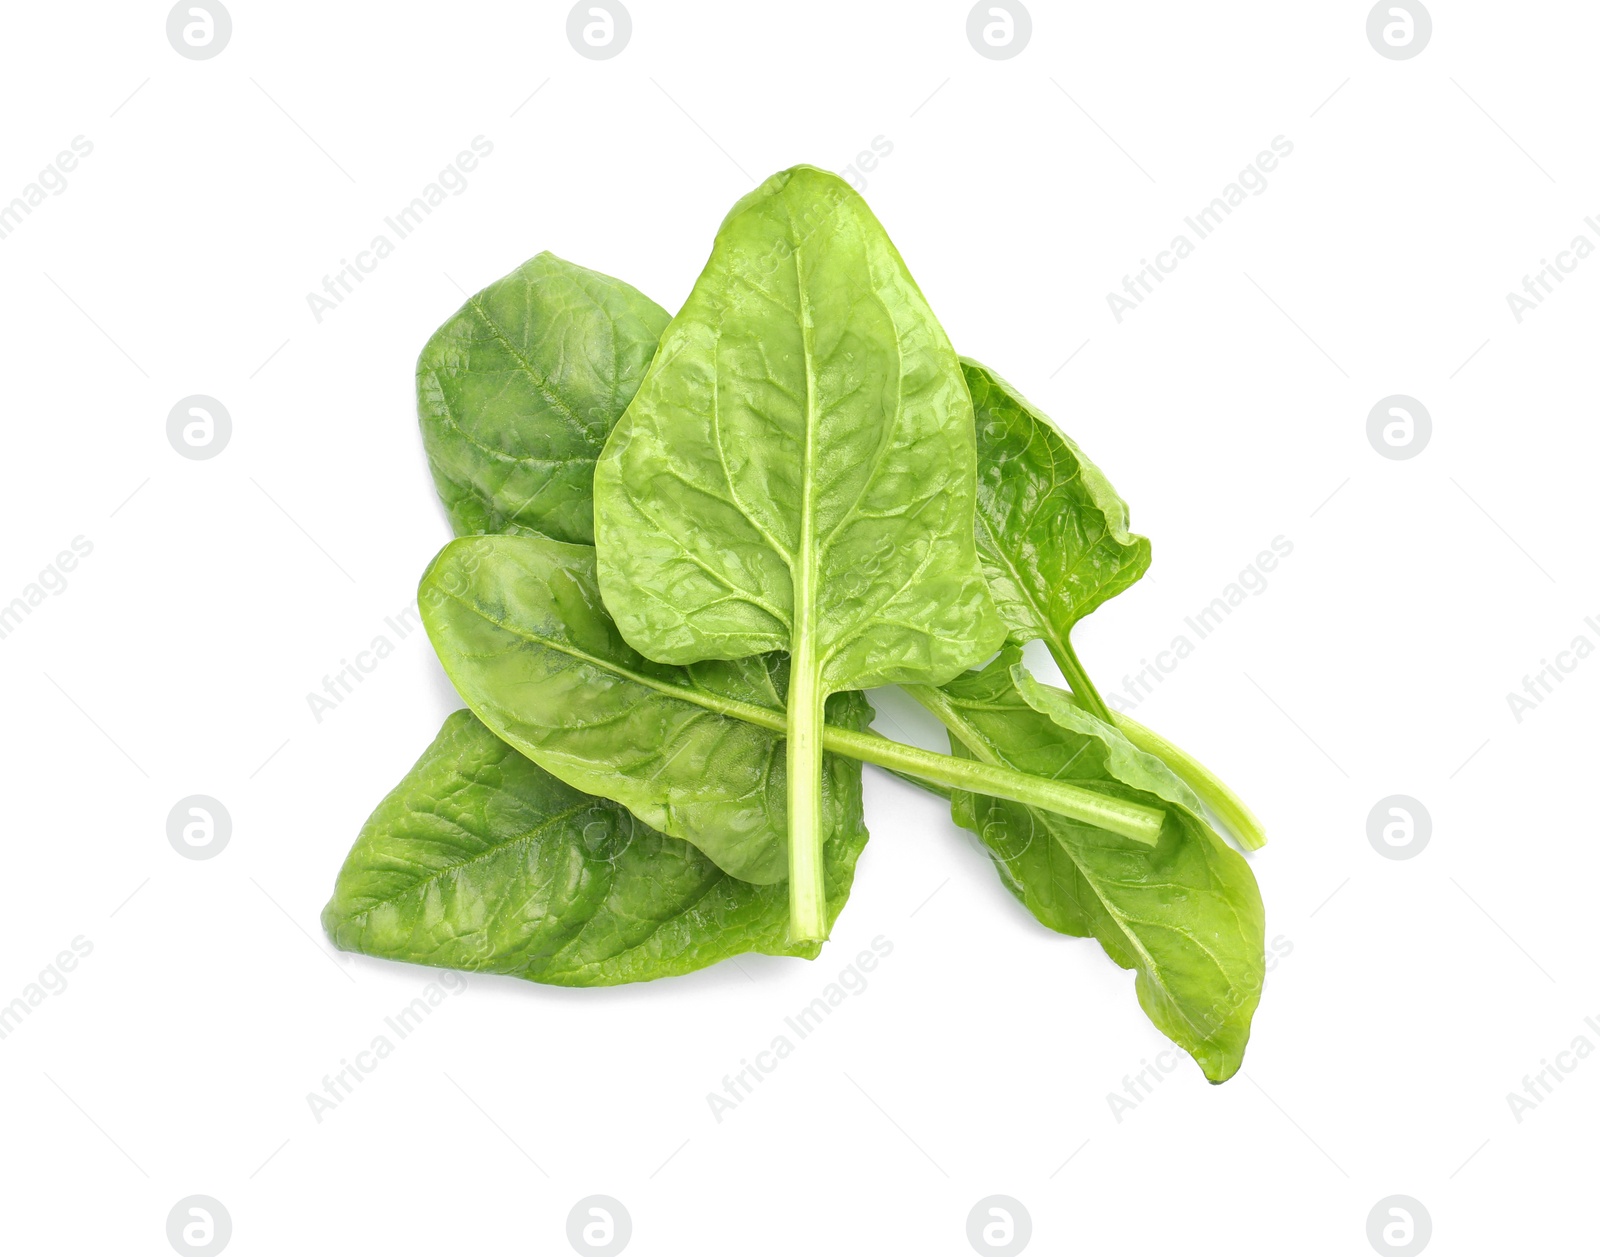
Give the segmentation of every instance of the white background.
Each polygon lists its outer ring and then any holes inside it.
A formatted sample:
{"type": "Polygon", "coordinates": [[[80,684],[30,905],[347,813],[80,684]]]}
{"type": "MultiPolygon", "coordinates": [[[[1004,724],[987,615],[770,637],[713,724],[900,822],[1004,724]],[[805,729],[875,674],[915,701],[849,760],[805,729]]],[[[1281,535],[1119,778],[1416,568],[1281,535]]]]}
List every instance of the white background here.
{"type": "Polygon", "coordinates": [[[1594,5],[1434,3],[1432,44],[1413,61],[1385,60],[1366,41],[1364,3],[1033,4],[1033,40],[1015,60],[984,60],[966,41],[966,3],[632,4],[633,40],[613,61],[584,60],[565,39],[565,3],[351,6],[234,0],[232,43],[209,62],[175,53],[160,4],[10,5],[4,14],[0,202],[17,194],[78,134],[95,150],[0,246],[6,435],[0,603],[20,594],[76,535],[94,551],[0,648],[7,786],[0,1003],[20,994],[80,934],[94,951],[0,1046],[0,1245],[12,1252],[163,1254],[173,1202],[204,1192],[233,1216],[232,1253],[562,1253],[571,1205],[596,1191],[625,1202],[638,1254],[965,1253],[967,1211],[992,1192],[1025,1204],[1038,1252],[1364,1253],[1371,1206],[1397,1192],[1425,1204],[1437,1253],[1549,1252],[1588,1224],[1600,1060],[1584,1061],[1519,1124],[1505,1097],[1600,1017],[1592,932],[1596,659],[1518,723],[1505,697],[1600,614],[1594,557],[1596,259],[1518,325],[1504,298],[1600,212],[1594,5]],[[1079,651],[1109,689],[1162,648],[1277,535],[1294,553],[1137,711],[1221,772],[1265,819],[1273,841],[1253,860],[1274,936],[1293,948],[1269,976],[1242,1073],[1212,1088],[1187,1059],[1119,1122],[1106,1098],[1165,1045],[1095,944],[1048,934],[1014,902],[938,801],[869,770],[871,842],[832,942],[816,963],[758,959],[640,988],[573,992],[476,977],[319,1124],[305,1098],[430,982],[430,971],[333,953],[317,920],[355,831],[457,703],[419,632],[319,724],[305,698],[412,600],[421,568],[447,537],[415,429],[412,365],[425,338],[472,292],[542,249],[626,278],[672,309],[691,287],[722,213],[759,178],[800,160],[842,170],[879,135],[894,147],[864,189],[957,345],[1012,378],[1107,470],[1156,548],[1150,576],[1083,626],[1079,651]],[[715,1122],[705,1099],[878,934],[893,955],[740,1109],[715,1122]],[[356,292],[318,324],[305,299],[478,134],[494,153],[356,292]],[[1294,154],[1120,325],[1105,297],[1280,134],[1294,154]],[[215,460],[180,459],[164,433],[173,402],[201,392],[227,405],[235,431],[215,460]],[[193,792],[224,801],[234,836],[217,859],[186,861],[166,841],[168,809],[193,792]],[[1396,392],[1422,400],[1435,428],[1419,458],[1388,461],[1366,439],[1368,409],[1396,392]],[[1414,860],[1383,859],[1367,841],[1368,811],[1394,792],[1423,801],[1434,837],[1414,860]]]}

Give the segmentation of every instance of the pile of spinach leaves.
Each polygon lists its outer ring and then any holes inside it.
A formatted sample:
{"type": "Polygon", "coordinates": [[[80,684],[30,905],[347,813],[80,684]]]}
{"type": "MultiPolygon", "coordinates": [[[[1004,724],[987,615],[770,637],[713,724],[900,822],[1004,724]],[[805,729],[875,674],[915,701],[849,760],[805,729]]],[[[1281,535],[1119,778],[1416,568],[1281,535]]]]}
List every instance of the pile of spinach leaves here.
{"type": "Polygon", "coordinates": [[[543,253],[471,298],[424,347],[416,371],[423,440],[436,485],[456,534],[423,575],[418,604],[440,661],[466,703],[362,828],[322,919],[336,946],[377,956],[577,986],[632,982],[689,972],[742,952],[814,957],[846,899],[865,839],[861,763],[875,763],[950,799],[953,819],[980,838],[1005,884],[1044,926],[1095,940],[1129,970],[1147,1016],[1218,1082],[1238,1070],[1263,980],[1263,909],[1253,874],[1208,820],[1208,810],[1248,849],[1265,841],[1257,821],[1216,777],[1176,746],[1105,707],[1069,642],[1076,621],[1136,581],[1150,564],[1149,541],[1129,532],[1126,506],[1080,450],[992,370],[956,354],[880,223],[842,179],[804,165],[774,176],[732,208],[690,297],[675,317],[625,283],[543,253]],[[878,736],[864,689],[899,684],[949,730],[950,756],[878,736]],[[1025,670],[1020,646],[1042,639],[1070,688],[1051,687],[1025,670]]]}

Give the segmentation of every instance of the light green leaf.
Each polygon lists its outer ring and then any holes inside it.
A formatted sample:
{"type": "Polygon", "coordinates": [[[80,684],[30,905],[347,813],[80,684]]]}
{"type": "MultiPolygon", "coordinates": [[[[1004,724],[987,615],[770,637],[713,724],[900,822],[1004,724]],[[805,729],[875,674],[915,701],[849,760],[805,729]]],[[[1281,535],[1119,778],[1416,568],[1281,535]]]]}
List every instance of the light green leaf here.
{"type": "MultiPolygon", "coordinates": [[[[756,887],[728,876],[695,848],[650,829],[618,804],[573,790],[503,743],[468,711],[448,717],[436,740],[367,821],[340,873],[322,922],[331,939],[344,950],[426,965],[511,975],[551,985],[594,986],[641,981],[689,972],[742,952],[815,957],[819,945],[787,943],[787,896],[781,887],[756,887]]],[[[845,784],[840,825],[826,848],[829,920],[848,895],[855,863],[866,841],[859,786],[845,784]]]]}
{"type": "Polygon", "coordinates": [[[989,368],[965,357],[961,362],[973,402],[978,453],[977,543],[990,591],[1014,641],[1043,640],[1055,651],[1064,646],[1073,625],[1102,603],[1135,583],[1148,568],[1152,553],[1148,539],[1128,532],[1128,509],[1101,471],[1039,411],[989,368]]]}
{"type": "MultiPolygon", "coordinates": [[[[423,620],[446,671],[469,706],[495,733],[575,788],[617,800],[658,829],[696,845],[735,877],[762,884],[783,880],[786,870],[784,699],[788,678],[787,658],[780,653],[682,668],[647,661],[622,640],[599,598],[592,549],[531,537],[470,537],[452,541],[430,565],[419,591],[423,620]]],[[[824,727],[823,819],[830,828],[840,822],[834,797],[859,787],[860,760],[957,788],[1001,793],[1153,842],[1161,829],[1162,814],[1140,804],[894,742],[864,730],[873,713],[864,696],[851,690],[831,696],[824,727]]]]}
{"type": "Polygon", "coordinates": [[[1073,628],[1088,613],[1138,580],[1151,564],[1150,541],[1128,531],[1128,510],[1102,472],[1042,414],[996,373],[971,359],[961,360],[973,400],[978,448],[977,544],[991,592],[1013,641],[1043,640],[1080,704],[1181,775],[1244,846],[1255,850],[1267,842],[1264,829],[1240,797],[1200,761],[1155,732],[1108,707],[1078,659],[1069,637],[1073,628]]]}
{"type": "Polygon", "coordinates": [[[592,471],[607,436],[639,386],[669,315],[626,283],[542,253],[472,297],[426,344],[417,366],[419,412],[425,446],[437,488],[457,533],[531,532],[583,544],[593,543],[592,471]]]}
{"type": "Polygon", "coordinates": [[[1095,787],[1131,800],[1165,804],[1168,819],[1156,847],[1146,847],[1028,806],[974,794],[956,795],[952,816],[983,839],[1007,885],[1043,924],[1065,934],[1095,938],[1120,967],[1134,969],[1138,1001],[1157,1028],[1194,1056],[1208,1079],[1220,1083],[1239,1069],[1264,977],[1264,910],[1250,866],[1199,817],[1195,796],[1159,760],[1135,748],[1118,731],[1079,708],[1067,694],[1034,681],[1020,665],[1020,650],[1013,644],[981,672],[968,673],[938,690],[912,691],[948,726],[953,750],[1030,773],[1095,787]]]}
{"type": "MultiPolygon", "coordinates": [[[[782,715],[787,663],[780,654],[680,668],[647,660],[622,640],[599,595],[593,549],[534,537],[463,537],[447,545],[423,576],[419,597],[424,622],[442,663],[464,700],[492,730],[554,775],[580,790],[617,800],[654,828],[694,843],[722,868],[745,881],[767,885],[786,878],[784,759],[782,715]],[[728,715],[737,707],[767,720],[767,727],[728,715]]],[[[821,785],[828,832],[847,821],[846,803],[860,788],[860,763],[829,756],[821,785]]],[[[871,714],[863,696],[854,692],[835,695],[829,713],[835,724],[863,729],[871,714]]]]}
{"type": "Polygon", "coordinates": [[[596,530],[605,598],[627,640],[651,658],[679,664],[787,650],[792,658],[788,729],[791,885],[795,928],[820,937],[816,799],[823,701],[833,691],[899,682],[943,682],[990,653],[1004,636],[976,559],[973,530],[975,455],[971,409],[957,358],[892,243],[859,196],[834,174],[798,166],[769,179],[730,211],[690,297],[669,326],[638,394],[615,429],[595,470],[596,530]]]}

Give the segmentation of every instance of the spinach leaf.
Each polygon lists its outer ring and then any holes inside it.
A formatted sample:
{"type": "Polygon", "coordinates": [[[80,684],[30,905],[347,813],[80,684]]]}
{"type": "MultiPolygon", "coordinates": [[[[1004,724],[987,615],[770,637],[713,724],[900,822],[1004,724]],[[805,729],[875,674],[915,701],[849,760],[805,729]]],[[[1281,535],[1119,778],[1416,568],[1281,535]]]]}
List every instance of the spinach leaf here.
{"type": "MultiPolygon", "coordinates": [[[[594,457],[635,391],[669,317],[654,302],[623,283],[544,253],[476,296],[432,337],[419,363],[419,411],[436,481],[457,534],[530,532],[570,541],[592,541],[594,457]]],[[[1109,712],[1072,650],[1068,634],[1075,621],[1138,578],[1149,563],[1149,542],[1126,532],[1126,508],[1094,465],[1008,384],[979,363],[961,360],[976,409],[978,464],[977,544],[991,593],[1014,640],[1044,638],[1081,702],[1181,773],[1247,847],[1263,845],[1265,833],[1238,796],[1186,752],[1124,715],[1109,712]]]]}
{"type": "MultiPolygon", "coordinates": [[[[436,740],[367,821],[341,870],[322,922],[330,938],[343,950],[440,967],[507,974],[543,983],[571,986],[611,985],[686,973],[743,952],[815,957],[819,944],[787,942],[787,898],[782,888],[754,886],[731,878],[692,846],[654,831],[618,804],[573,790],[503,743],[468,711],[448,716],[436,740]]],[[[825,849],[830,922],[848,895],[856,860],[866,841],[859,782],[840,779],[839,824],[825,849]]]]}
{"type": "Polygon", "coordinates": [[[542,253],[474,296],[428,340],[417,365],[418,401],[424,444],[437,488],[456,533],[531,532],[586,545],[593,542],[592,469],[608,434],[637,389],[669,318],[665,311],[626,283],[542,253]]]}
{"type": "Polygon", "coordinates": [[[896,250],[861,198],[838,177],[809,166],[774,175],[733,207],[720,228],[709,260],[595,468],[596,529],[602,590],[625,639],[651,658],[677,665],[787,650],[791,659],[786,736],[791,917],[796,939],[823,938],[819,805],[824,701],[831,692],[897,682],[943,682],[989,654],[1004,637],[976,560],[973,529],[975,458],[971,408],[958,360],[896,250]]]}
{"type": "MultiPolygon", "coordinates": [[[[786,877],[784,705],[790,669],[783,653],[679,667],[648,661],[623,640],[600,598],[594,550],[537,537],[460,537],[445,547],[424,575],[419,596],[423,619],[441,661],[464,700],[493,731],[549,771],[578,789],[616,799],[652,826],[696,845],[723,869],[747,881],[769,885],[786,877]]],[[[822,787],[823,819],[831,832],[848,782],[859,788],[859,759],[967,789],[996,790],[1154,841],[1162,818],[1149,808],[1067,785],[923,751],[863,731],[872,711],[861,694],[845,690],[830,697],[822,787]]]]}
{"type": "Polygon", "coordinates": [[[1071,630],[1084,616],[1137,581],[1150,566],[1150,541],[1128,531],[1128,508],[1101,471],[1072,442],[998,374],[972,359],[961,359],[974,407],[978,454],[977,545],[991,593],[1013,641],[1043,640],[1080,704],[1176,771],[1247,848],[1257,849],[1267,841],[1262,826],[1239,797],[1199,761],[1152,730],[1108,708],[1077,657],[1070,640],[1071,630]]]}
{"type": "Polygon", "coordinates": [[[1135,970],[1138,1002],[1159,1030],[1193,1055],[1208,1079],[1221,1082],[1239,1069],[1264,976],[1264,913],[1257,886],[1246,861],[1219,838],[1198,814],[1198,799],[1157,759],[1139,750],[1116,730],[1076,705],[1068,694],[1036,682],[1020,665],[1020,648],[1012,644],[982,671],[968,673],[940,689],[913,686],[910,691],[944,722],[958,753],[1168,806],[1167,821],[1156,847],[1145,847],[1024,805],[973,794],[956,795],[951,814],[986,844],[1005,883],[1042,924],[1065,934],[1096,938],[1118,966],[1135,970]]]}
{"type": "Polygon", "coordinates": [[[1152,555],[1149,540],[1128,531],[1128,509],[1101,471],[1083,455],[1081,450],[994,372],[971,359],[961,361],[973,403],[978,447],[977,546],[992,596],[1013,641],[1043,639],[1059,663],[1063,657],[1075,665],[1068,637],[1074,624],[1105,601],[1134,584],[1148,568],[1152,555]]]}
{"type": "MultiPolygon", "coordinates": [[[[780,882],[786,877],[784,759],[781,733],[785,660],[770,656],[678,667],[648,661],[623,640],[599,596],[593,549],[529,537],[461,537],[444,548],[423,577],[419,599],[424,622],[441,661],[465,701],[494,732],[573,787],[619,801],[649,825],[694,844],[728,873],[757,885],[780,882]],[[758,710],[776,729],[726,716],[740,707],[758,710]]],[[[831,831],[841,818],[834,796],[859,789],[860,765],[833,759],[822,774],[823,806],[831,831]]],[[[843,693],[833,700],[838,723],[864,725],[871,711],[859,693],[843,693]]]]}

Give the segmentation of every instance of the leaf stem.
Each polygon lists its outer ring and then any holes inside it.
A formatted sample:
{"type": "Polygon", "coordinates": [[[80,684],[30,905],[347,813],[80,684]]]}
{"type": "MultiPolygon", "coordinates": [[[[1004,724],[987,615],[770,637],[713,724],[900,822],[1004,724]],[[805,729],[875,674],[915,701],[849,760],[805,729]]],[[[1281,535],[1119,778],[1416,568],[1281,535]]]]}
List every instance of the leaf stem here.
{"type": "MultiPolygon", "coordinates": [[[[876,735],[847,733],[850,743],[838,746],[841,752],[890,769],[959,789],[1006,799],[1041,808],[1152,847],[1157,843],[1165,818],[1165,811],[1044,777],[1029,776],[1004,766],[982,739],[975,736],[942,692],[930,686],[908,685],[902,688],[949,727],[976,758],[970,760],[942,755],[882,739],[876,735]],[[892,750],[888,756],[870,743],[881,743],[892,750]]],[[[829,728],[830,750],[832,737],[845,731],[829,728]]]]}
{"type": "Polygon", "coordinates": [[[1205,766],[1182,749],[1147,727],[1119,713],[1113,713],[1112,721],[1136,747],[1160,759],[1195,792],[1246,850],[1257,851],[1267,843],[1265,829],[1238,795],[1205,766]]]}
{"type": "Polygon", "coordinates": [[[1267,841],[1264,828],[1238,795],[1210,770],[1187,752],[1147,727],[1121,714],[1110,711],[1080,663],[1067,638],[1047,643],[1077,702],[1092,714],[1121,730],[1136,747],[1159,758],[1194,791],[1247,850],[1259,850],[1267,841]]]}
{"type": "MultiPolygon", "coordinates": [[[[817,721],[810,726],[814,736],[820,727],[821,749],[854,758],[951,789],[966,790],[1025,803],[1101,827],[1137,841],[1154,844],[1164,813],[1090,790],[1024,774],[999,764],[987,765],[902,744],[873,733],[861,733],[817,721]]],[[[804,710],[795,705],[797,677],[816,670],[802,667],[802,650],[792,656],[789,711],[731,698],[643,672],[522,630],[523,638],[656,692],[785,736],[791,743],[786,749],[787,770],[810,771],[803,758],[796,760],[793,739],[797,712],[804,710]]],[[[790,792],[790,845],[791,901],[793,906],[795,860],[797,824],[820,824],[813,804],[796,818],[794,792],[790,792]]],[[[817,833],[817,868],[821,868],[820,837],[817,833]]],[[[811,921],[825,921],[820,905],[811,921]]],[[[492,621],[507,632],[518,632],[506,623],[492,621]]],[[[819,890],[815,902],[824,903],[819,890]]]]}
{"type": "Polygon", "coordinates": [[[821,681],[821,661],[817,653],[819,561],[816,527],[816,471],[819,406],[814,368],[816,331],[802,270],[799,247],[792,251],[798,297],[806,391],[804,443],[800,461],[799,544],[792,565],[793,589],[790,674],[786,734],[790,908],[790,942],[822,941],[828,936],[822,859],[823,823],[821,813],[822,743],[827,692],[821,681]]]}
{"type": "Polygon", "coordinates": [[[1100,719],[1108,723],[1113,721],[1112,714],[1080,663],[1067,637],[1063,636],[1058,640],[1053,638],[1046,641],[1050,652],[1066,680],[1073,695],[1081,706],[1100,719]]]}
{"type": "Polygon", "coordinates": [[[806,648],[810,635],[792,657],[786,735],[786,759],[788,790],[788,845],[790,920],[789,935],[792,943],[826,940],[828,934],[822,853],[824,821],[820,813],[825,695],[821,694],[819,673],[806,648]]]}

